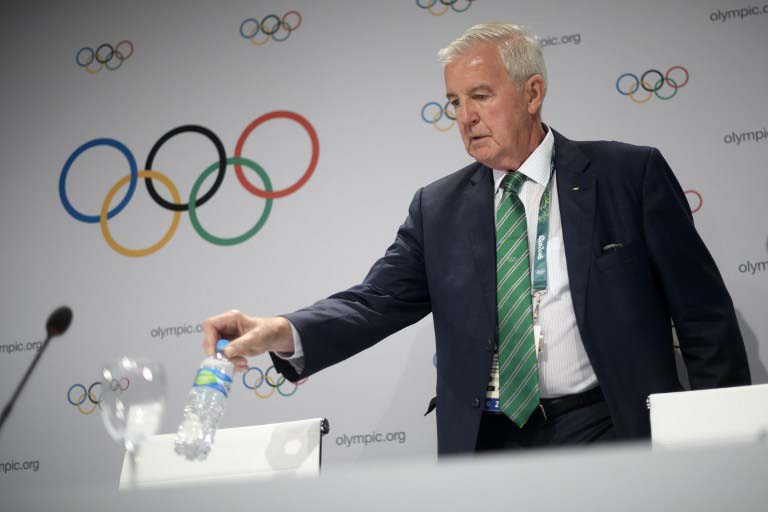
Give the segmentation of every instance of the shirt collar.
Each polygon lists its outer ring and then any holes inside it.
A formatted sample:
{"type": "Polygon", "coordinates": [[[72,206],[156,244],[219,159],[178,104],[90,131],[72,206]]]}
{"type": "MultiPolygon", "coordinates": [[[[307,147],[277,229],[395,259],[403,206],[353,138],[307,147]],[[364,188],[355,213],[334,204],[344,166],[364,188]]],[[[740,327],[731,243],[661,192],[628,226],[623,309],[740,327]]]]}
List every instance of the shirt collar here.
{"type": "MultiPolygon", "coordinates": [[[[554,137],[551,129],[547,129],[546,135],[542,141],[523,163],[517,171],[523,174],[529,179],[543,186],[546,186],[550,178],[552,152],[554,147],[554,137]]],[[[494,183],[494,191],[498,191],[501,181],[510,171],[493,169],[494,183]]]]}

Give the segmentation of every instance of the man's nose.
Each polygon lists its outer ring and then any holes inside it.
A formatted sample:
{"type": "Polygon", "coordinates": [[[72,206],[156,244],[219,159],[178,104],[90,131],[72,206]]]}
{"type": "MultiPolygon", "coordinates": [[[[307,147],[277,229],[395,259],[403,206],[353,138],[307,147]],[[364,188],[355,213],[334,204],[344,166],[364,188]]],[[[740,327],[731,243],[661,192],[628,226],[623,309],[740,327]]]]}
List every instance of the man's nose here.
{"type": "Polygon", "coordinates": [[[471,103],[462,103],[459,107],[455,109],[455,114],[456,118],[459,123],[469,125],[473,125],[477,123],[479,119],[476,110],[472,107],[471,103]]]}

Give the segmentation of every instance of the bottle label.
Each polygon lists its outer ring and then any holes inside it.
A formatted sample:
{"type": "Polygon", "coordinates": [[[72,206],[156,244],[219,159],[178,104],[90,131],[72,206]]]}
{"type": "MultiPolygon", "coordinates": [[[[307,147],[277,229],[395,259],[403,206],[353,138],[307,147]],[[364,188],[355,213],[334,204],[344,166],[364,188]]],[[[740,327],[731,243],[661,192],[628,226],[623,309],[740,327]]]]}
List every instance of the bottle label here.
{"type": "Polygon", "coordinates": [[[205,367],[198,369],[193,387],[208,387],[216,390],[228,397],[228,393],[231,387],[232,382],[232,378],[220,370],[213,368],[205,367]]]}

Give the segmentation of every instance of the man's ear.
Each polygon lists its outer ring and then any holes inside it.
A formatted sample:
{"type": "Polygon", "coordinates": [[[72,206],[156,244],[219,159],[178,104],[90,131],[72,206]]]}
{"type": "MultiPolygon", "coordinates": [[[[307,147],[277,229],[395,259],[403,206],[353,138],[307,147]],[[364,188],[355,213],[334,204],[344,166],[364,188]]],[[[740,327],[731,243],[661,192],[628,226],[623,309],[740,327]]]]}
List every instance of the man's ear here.
{"type": "Polygon", "coordinates": [[[526,99],[528,107],[528,111],[530,115],[538,115],[542,106],[546,91],[545,81],[541,75],[536,74],[530,77],[525,84],[525,89],[526,99]]]}

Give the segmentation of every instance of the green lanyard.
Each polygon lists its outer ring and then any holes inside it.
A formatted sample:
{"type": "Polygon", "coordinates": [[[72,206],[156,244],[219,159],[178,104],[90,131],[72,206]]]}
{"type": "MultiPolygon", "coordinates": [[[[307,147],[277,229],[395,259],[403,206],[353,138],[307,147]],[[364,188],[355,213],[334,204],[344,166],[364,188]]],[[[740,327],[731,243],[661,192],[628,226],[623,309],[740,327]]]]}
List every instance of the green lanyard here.
{"type": "Polygon", "coordinates": [[[549,178],[544,192],[542,195],[539,206],[537,226],[537,233],[534,246],[533,281],[532,290],[534,295],[545,293],[547,288],[547,267],[546,263],[549,232],[550,209],[551,201],[551,192],[555,167],[555,154],[553,148],[551,161],[549,178]]]}

